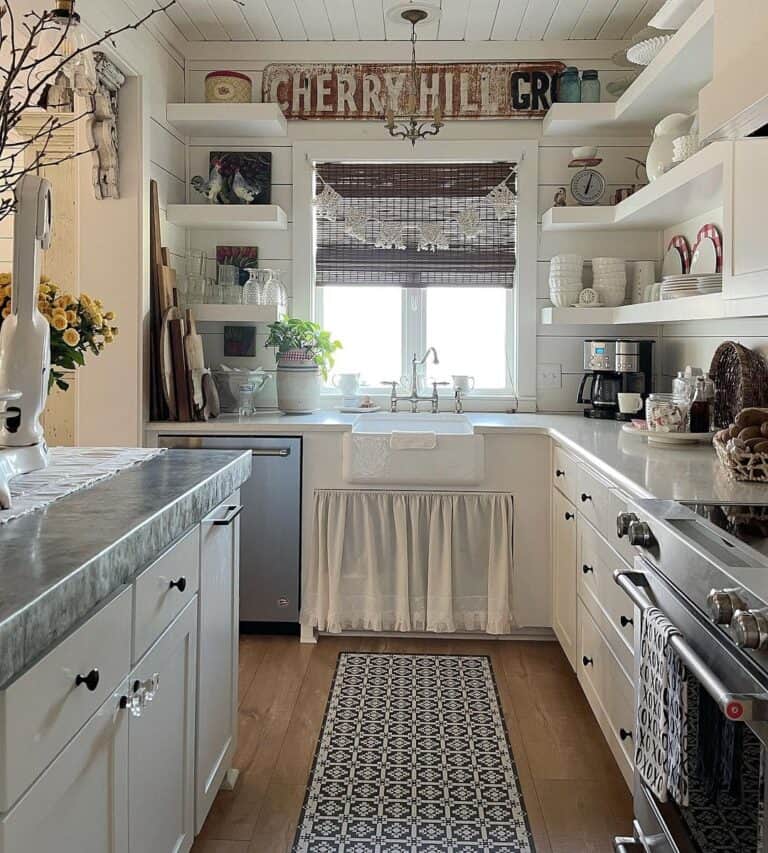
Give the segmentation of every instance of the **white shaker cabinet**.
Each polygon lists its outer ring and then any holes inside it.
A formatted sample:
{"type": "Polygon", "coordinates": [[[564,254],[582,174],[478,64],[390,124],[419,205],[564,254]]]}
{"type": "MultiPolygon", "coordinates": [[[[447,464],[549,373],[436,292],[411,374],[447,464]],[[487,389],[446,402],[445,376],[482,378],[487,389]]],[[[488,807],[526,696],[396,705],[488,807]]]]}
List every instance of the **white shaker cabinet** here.
{"type": "Polygon", "coordinates": [[[554,631],[571,665],[575,668],[577,629],[577,529],[576,508],[555,488],[552,493],[552,526],[553,564],[553,625],[554,631]]]}
{"type": "Polygon", "coordinates": [[[44,853],[49,850],[71,853],[128,853],[128,794],[129,712],[121,706],[121,699],[128,694],[129,684],[126,680],[102,705],[66,747],[8,813],[0,818],[0,852],[5,853],[44,853]]]}
{"type": "Polygon", "coordinates": [[[129,799],[129,825],[130,853],[185,853],[191,848],[194,838],[194,748],[195,726],[195,677],[197,650],[197,600],[193,599],[162,634],[134,669],[130,677],[131,696],[140,698],[140,715],[130,715],[129,799]]]}
{"type": "Polygon", "coordinates": [[[724,294],[727,298],[768,297],[768,242],[765,238],[765,206],[768,195],[768,138],[737,140],[733,145],[733,156],[730,164],[731,180],[726,182],[726,186],[730,186],[730,196],[726,201],[724,239],[724,294]]]}
{"type": "Polygon", "coordinates": [[[200,551],[200,592],[198,632],[198,663],[197,684],[198,694],[196,760],[196,831],[200,831],[214,799],[229,768],[236,745],[237,719],[239,578],[239,517],[241,508],[238,493],[221,505],[202,521],[200,551]]]}

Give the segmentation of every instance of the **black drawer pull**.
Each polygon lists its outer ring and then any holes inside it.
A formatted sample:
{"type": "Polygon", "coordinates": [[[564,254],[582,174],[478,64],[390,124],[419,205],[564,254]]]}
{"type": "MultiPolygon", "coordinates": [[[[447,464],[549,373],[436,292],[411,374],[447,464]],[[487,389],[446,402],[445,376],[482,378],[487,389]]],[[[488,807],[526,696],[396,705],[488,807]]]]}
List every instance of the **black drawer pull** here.
{"type": "Polygon", "coordinates": [[[584,564],[582,567],[583,574],[588,575],[586,574],[593,573],[594,573],[594,568],[590,565],[584,564]]]}
{"type": "Polygon", "coordinates": [[[557,478],[565,476],[566,472],[565,471],[557,468],[555,473],[557,478]]]}
{"type": "Polygon", "coordinates": [[[564,515],[565,520],[571,520],[575,518],[575,514],[568,512],[567,511],[564,515]]]}
{"type": "Polygon", "coordinates": [[[85,676],[78,674],[75,680],[75,685],[78,686],[84,684],[88,690],[92,692],[96,690],[98,686],[100,678],[98,669],[93,669],[85,676]]]}
{"type": "Polygon", "coordinates": [[[221,518],[214,518],[211,523],[218,526],[227,526],[233,522],[241,513],[244,507],[241,505],[236,505],[232,506],[229,506],[226,515],[221,518]]]}
{"type": "Polygon", "coordinates": [[[582,493],[581,496],[581,500],[584,504],[588,501],[592,501],[592,496],[586,493],[582,493]]]}
{"type": "Polygon", "coordinates": [[[619,732],[620,738],[623,741],[634,738],[632,731],[624,729],[625,728],[620,728],[619,732]]]}
{"type": "Polygon", "coordinates": [[[594,664],[594,662],[593,658],[589,657],[585,655],[585,656],[582,657],[582,662],[585,667],[590,666],[594,664]]]}
{"type": "Polygon", "coordinates": [[[186,588],[187,584],[186,578],[182,576],[178,580],[174,580],[170,581],[169,587],[170,589],[177,588],[179,592],[184,592],[186,588]]]}
{"type": "Polygon", "coordinates": [[[632,618],[629,618],[622,615],[620,618],[620,622],[622,627],[626,627],[629,625],[634,625],[634,622],[632,618]]]}

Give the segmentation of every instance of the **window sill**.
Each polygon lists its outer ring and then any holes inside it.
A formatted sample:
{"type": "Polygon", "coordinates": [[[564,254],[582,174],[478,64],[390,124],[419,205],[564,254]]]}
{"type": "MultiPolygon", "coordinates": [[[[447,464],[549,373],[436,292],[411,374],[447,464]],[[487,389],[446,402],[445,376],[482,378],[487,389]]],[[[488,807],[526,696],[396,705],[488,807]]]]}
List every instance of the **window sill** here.
{"type": "MultiPolygon", "coordinates": [[[[485,412],[508,413],[518,411],[518,399],[515,395],[508,392],[488,392],[476,391],[463,397],[462,401],[464,412],[485,412]]],[[[357,398],[369,397],[374,404],[389,412],[390,405],[390,394],[382,393],[380,389],[361,389],[358,393],[357,398]]],[[[325,390],[320,393],[323,407],[332,408],[342,406],[344,397],[337,393],[325,390]]],[[[454,408],[454,397],[452,393],[439,393],[439,408],[441,412],[452,412],[454,408]]],[[[419,403],[420,412],[430,405],[430,398],[423,398],[419,403]]],[[[408,412],[408,407],[407,401],[402,400],[398,403],[400,412],[408,412]]]]}

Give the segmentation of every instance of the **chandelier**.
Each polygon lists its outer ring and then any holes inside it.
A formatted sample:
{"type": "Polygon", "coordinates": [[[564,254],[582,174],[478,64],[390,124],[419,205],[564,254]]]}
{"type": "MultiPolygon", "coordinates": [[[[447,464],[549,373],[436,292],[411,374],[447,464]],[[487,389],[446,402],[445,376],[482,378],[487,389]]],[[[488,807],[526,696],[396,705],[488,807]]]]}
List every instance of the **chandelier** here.
{"type": "Polygon", "coordinates": [[[409,7],[401,11],[401,16],[411,27],[411,39],[412,55],[410,68],[411,88],[407,103],[407,113],[403,115],[395,114],[395,105],[390,98],[385,114],[385,126],[392,137],[409,140],[413,147],[418,140],[437,135],[444,124],[442,120],[442,110],[438,101],[432,113],[432,121],[424,121],[419,113],[420,88],[418,80],[416,57],[416,26],[430,16],[423,8],[409,7]]]}

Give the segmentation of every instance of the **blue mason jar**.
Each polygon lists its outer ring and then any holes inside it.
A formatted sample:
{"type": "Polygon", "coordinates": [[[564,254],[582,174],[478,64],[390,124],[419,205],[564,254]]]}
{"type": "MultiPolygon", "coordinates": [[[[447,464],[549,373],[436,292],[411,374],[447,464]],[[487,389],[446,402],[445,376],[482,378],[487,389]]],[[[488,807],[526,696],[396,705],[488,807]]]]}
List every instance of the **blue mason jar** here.
{"type": "Polygon", "coordinates": [[[569,103],[577,103],[581,102],[581,83],[578,68],[571,66],[567,66],[561,73],[558,81],[557,96],[558,102],[569,103]]]}
{"type": "Polygon", "coordinates": [[[582,74],[581,89],[581,101],[584,103],[599,103],[601,99],[601,87],[598,70],[584,70],[582,74]]]}

